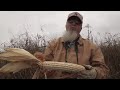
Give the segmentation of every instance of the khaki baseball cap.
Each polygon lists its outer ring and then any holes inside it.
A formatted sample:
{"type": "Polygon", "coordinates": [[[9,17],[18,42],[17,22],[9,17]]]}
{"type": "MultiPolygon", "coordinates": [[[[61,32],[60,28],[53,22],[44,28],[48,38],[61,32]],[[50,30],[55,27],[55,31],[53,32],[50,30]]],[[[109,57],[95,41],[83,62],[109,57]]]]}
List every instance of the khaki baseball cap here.
{"type": "Polygon", "coordinates": [[[68,16],[68,17],[67,21],[70,17],[74,16],[78,17],[81,21],[83,24],[83,17],[80,13],[76,12],[72,12],[74,13],[70,13],[68,16]]]}

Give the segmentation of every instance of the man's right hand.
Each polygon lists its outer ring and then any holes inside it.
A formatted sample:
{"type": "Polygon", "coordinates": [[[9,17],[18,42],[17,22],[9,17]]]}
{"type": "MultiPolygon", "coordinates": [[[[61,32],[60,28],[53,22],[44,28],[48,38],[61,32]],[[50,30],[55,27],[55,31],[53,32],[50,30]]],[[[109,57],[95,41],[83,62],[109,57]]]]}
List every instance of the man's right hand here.
{"type": "Polygon", "coordinates": [[[43,62],[45,61],[44,57],[45,58],[43,53],[37,51],[37,52],[34,53],[34,55],[35,57],[43,62]]]}

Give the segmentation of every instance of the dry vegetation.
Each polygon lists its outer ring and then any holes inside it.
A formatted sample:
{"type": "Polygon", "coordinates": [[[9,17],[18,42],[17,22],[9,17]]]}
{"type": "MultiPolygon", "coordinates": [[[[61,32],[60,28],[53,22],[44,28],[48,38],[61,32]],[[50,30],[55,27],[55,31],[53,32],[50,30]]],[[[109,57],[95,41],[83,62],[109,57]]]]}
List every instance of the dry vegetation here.
{"type": "MultiPolygon", "coordinates": [[[[42,52],[44,52],[45,46],[46,48],[47,40],[46,42],[45,37],[37,34],[36,36],[32,36],[26,31],[25,33],[13,38],[10,40],[9,45],[5,45],[7,44],[5,43],[1,45],[5,48],[22,48],[28,51],[32,54],[33,54],[37,51],[42,52]]],[[[31,79],[36,70],[36,67],[34,67],[29,69],[28,69],[20,71],[20,72],[13,74],[12,73],[8,74],[1,74],[0,72],[0,79],[31,79]]],[[[0,60],[0,67],[1,67],[7,63],[9,62],[0,60]]],[[[43,78],[43,74],[42,73],[41,78],[43,78]]]]}
{"type": "MultiPolygon", "coordinates": [[[[112,35],[108,33],[106,33],[104,38],[103,38],[104,40],[99,41],[99,45],[97,39],[95,42],[100,46],[105,58],[105,61],[108,66],[110,69],[110,74],[108,78],[113,79],[119,79],[120,77],[120,54],[119,56],[120,50],[120,39],[119,34],[112,35]]],[[[34,37],[28,34],[28,32],[23,33],[25,34],[20,35],[16,38],[12,38],[10,41],[8,46],[4,45],[4,48],[9,47],[18,48],[22,48],[28,51],[33,54],[36,51],[44,52],[44,50],[46,46],[47,43],[44,36],[38,35],[38,34],[35,36],[34,37]]],[[[36,69],[35,66],[34,68],[23,70],[15,74],[9,73],[11,74],[0,74],[0,79],[31,79],[36,69]]],[[[7,63],[8,62],[2,61],[0,61],[0,67],[7,63]]],[[[43,77],[44,76],[40,77],[43,78],[43,77]]]]}
{"type": "Polygon", "coordinates": [[[104,42],[102,39],[100,42],[99,46],[100,46],[105,58],[106,63],[110,69],[110,74],[108,78],[113,79],[119,79],[120,77],[120,34],[119,33],[114,35],[109,34],[111,33],[107,33],[103,36],[106,36],[104,38],[104,42]]]}

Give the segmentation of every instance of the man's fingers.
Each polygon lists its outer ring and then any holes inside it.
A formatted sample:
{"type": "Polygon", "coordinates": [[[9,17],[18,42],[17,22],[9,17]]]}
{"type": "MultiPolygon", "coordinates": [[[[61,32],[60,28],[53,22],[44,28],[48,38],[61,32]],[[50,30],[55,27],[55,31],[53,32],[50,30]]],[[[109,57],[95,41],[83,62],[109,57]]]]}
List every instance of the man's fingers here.
{"type": "Polygon", "coordinates": [[[90,65],[82,65],[84,66],[86,70],[91,70],[93,67],[90,65]]]}
{"type": "Polygon", "coordinates": [[[44,56],[44,54],[40,52],[35,52],[34,55],[35,57],[42,61],[45,61],[44,56]]]}

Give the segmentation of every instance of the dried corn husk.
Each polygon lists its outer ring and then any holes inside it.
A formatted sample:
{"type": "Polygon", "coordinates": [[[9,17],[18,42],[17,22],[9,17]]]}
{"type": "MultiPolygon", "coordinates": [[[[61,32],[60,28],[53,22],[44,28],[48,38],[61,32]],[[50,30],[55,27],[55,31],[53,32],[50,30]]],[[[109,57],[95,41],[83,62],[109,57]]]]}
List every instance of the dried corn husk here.
{"type": "Polygon", "coordinates": [[[7,72],[8,73],[13,72],[14,73],[18,72],[23,69],[32,67],[28,64],[23,62],[11,62],[13,63],[9,63],[5,65],[1,68],[0,67],[0,72],[6,73],[7,72]]]}
{"type": "Polygon", "coordinates": [[[40,62],[40,60],[39,60],[34,56],[27,51],[23,49],[15,48],[8,48],[4,50],[6,51],[0,54],[0,59],[2,60],[13,61],[11,62],[20,61],[28,61],[26,60],[31,61],[35,61],[33,62],[38,61],[40,62]]]}

